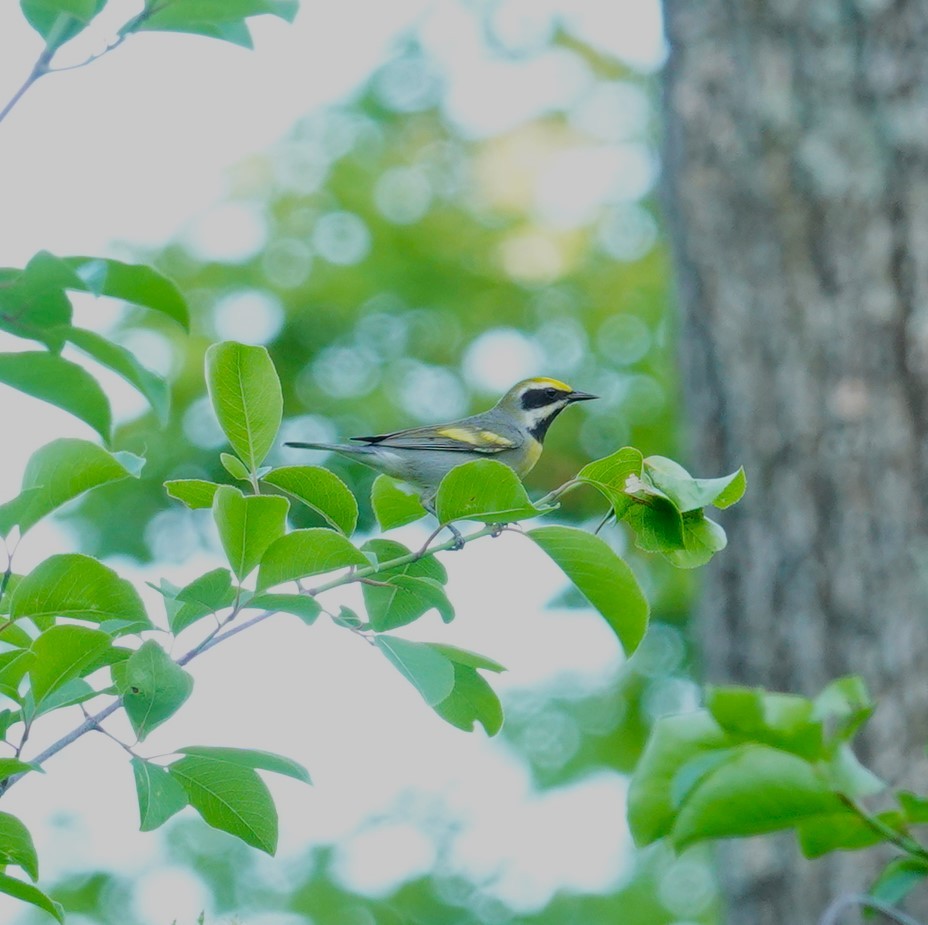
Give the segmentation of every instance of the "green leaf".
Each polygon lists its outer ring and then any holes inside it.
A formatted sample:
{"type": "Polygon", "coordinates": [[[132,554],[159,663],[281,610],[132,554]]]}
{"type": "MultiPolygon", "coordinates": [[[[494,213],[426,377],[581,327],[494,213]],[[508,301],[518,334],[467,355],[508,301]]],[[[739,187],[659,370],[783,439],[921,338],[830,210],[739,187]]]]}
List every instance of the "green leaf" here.
{"type": "Polygon", "coordinates": [[[428,644],[413,642],[396,637],[380,635],[374,638],[374,642],[384,655],[419,692],[428,705],[434,707],[450,696],[455,682],[454,662],[428,644]]]}
{"type": "Polygon", "coordinates": [[[663,550],[666,559],[679,568],[695,568],[706,564],[715,553],[724,549],[727,544],[727,538],[724,530],[721,526],[705,516],[701,511],[689,511],[682,515],[683,549],[663,550]]]}
{"type": "Polygon", "coordinates": [[[232,605],[235,599],[236,593],[232,586],[232,577],[228,569],[217,568],[201,576],[178,591],[173,598],[181,605],[169,612],[169,624],[173,633],[177,634],[201,618],[232,605]]]}
{"type": "Polygon", "coordinates": [[[452,725],[465,731],[473,731],[476,722],[480,722],[489,736],[495,736],[503,725],[503,712],[499,699],[485,679],[473,668],[461,663],[455,663],[453,667],[454,675],[452,692],[442,701],[433,707],[440,716],[452,725]]]}
{"type": "Polygon", "coordinates": [[[428,578],[445,585],[448,579],[447,570],[435,556],[424,556],[396,566],[384,567],[387,563],[400,558],[412,555],[412,550],[397,541],[377,538],[363,543],[362,551],[372,559],[373,563],[379,566],[379,571],[373,576],[378,580],[386,580],[397,575],[407,575],[419,578],[428,578]]]}
{"type": "MultiPolygon", "coordinates": [[[[170,31],[212,35],[216,37],[229,38],[220,27],[239,24],[244,18],[264,14],[271,14],[292,22],[298,9],[298,0],[187,0],[182,4],[166,4],[135,27],[132,31],[170,31]]],[[[231,33],[233,37],[239,33],[231,33]]]]}
{"type": "Polygon", "coordinates": [[[834,754],[823,768],[828,782],[832,789],[852,798],[866,797],[882,791],[886,784],[876,775],[860,763],[848,743],[840,743],[834,754]]]}
{"type": "Polygon", "coordinates": [[[682,466],[671,460],[661,456],[650,456],[644,460],[644,469],[652,484],[670,498],[681,513],[698,510],[711,505],[721,508],[730,506],[738,501],[743,496],[746,486],[746,479],[742,468],[727,476],[711,479],[698,479],[691,476],[682,466]]]}
{"type": "Polygon", "coordinates": [[[628,797],[628,821],[635,843],[640,846],[645,846],[670,833],[677,811],[673,790],[674,780],[687,763],[712,752],[730,747],[731,740],[716,723],[708,713],[701,711],[696,713],[665,716],[657,720],[630,782],[628,797]]]}
{"type": "MultiPolygon", "coordinates": [[[[20,683],[25,676],[35,657],[34,653],[28,649],[14,649],[14,650],[0,654],[0,692],[15,701],[22,702],[19,693],[20,683]]],[[[32,642],[31,636],[25,644],[30,646],[32,642]]]]}
{"type": "Polygon", "coordinates": [[[21,533],[25,533],[40,520],[67,502],[98,486],[132,477],[137,478],[144,461],[139,457],[127,453],[111,454],[98,445],[80,439],[62,438],[43,446],[32,455],[24,473],[21,494],[0,507],[0,535],[6,536],[15,525],[19,526],[21,533]]]}
{"type": "Polygon", "coordinates": [[[272,594],[268,593],[256,595],[248,603],[246,608],[285,612],[296,616],[306,624],[310,625],[315,622],[322,609],[320,604],[312,596],[301,594],[272,594]]]}
{"type": "Polygon", "coordinates": [[[837,679],[828,684],[814,700],[813,715],[816,719],[831,720],[830,738],[842,741],[850,740],[856,733],[860,727],[873,713],[876,707],[862,678],[855,675],[837,679]]]}
{"type": "Polygon", "coordinates": [[[427,514],[417,495],[403,490],[399,482],[384,474],[380,474],[374,481],[371,491],[372,508],[381,530],[386,531],[419,520],[427,514]]]}
{"type": "Polygon", "coordinates": [[[86,675],[104,663],[104,657],[112,646],[112,638],[102,631],[74,625],[62,625],[49,628],[34,640],[31,650],[36,658],[28,670],[31,680],[31,691],[35,704],[39,705],[43,699],[72,679],[86,675]]]}
{"type": "Polygon", "coordinates": [[[264,770],[280,774],[310,784],[312,783],[309,773],[304,766],[284,756],[274,753],[258,750],[208,746],[189,746],[176,749],[176,753],[207,758],[217,762],[225,762],[235,766],[249,768],[253,770],[264,770]]]}
{"type": "Polygon", "coordinates": [[[908,822],[912,824],[928,824],[928,798],[923,797],[913,793],[905,791],[899,791],[896,796],[908,822]]]}
{"type": "Polygon", "coordinates": [[[39,889],[32,885],[8,876],[4,873],[0,873],[0,893],[8,895],[20,900],[31,904],[47,912],[64,925],[64,909],[59,903],[55,902],[39,889]]]}
{"type": "Polygon", "coordinates": [[[809,763],[795,755],[763,745],[752,744],[738,747],[726,761],[708,773],[690,792],[680,808],[672,828],[671,837],[678,850],[700,840],[763,834],[792,827],[816,815],[841,812],[844,804],[809,763]]]}
{"type": "MultiPolygon", "coordinates": [[[[81,678],[73,678],[47,696],[35,707],[32,714],[33,719],[39,716],[64,707],[80,704],[99,696],[100,692],[96,690],[86,681],[81,678]]],[[[114,649],[109,654],[114,655],[125,651],[128,656],[128,650],[114,649]]]]}
{"type": "Polygon", "coordinates": [[[685,548],[682,516],[673,503],[659,491],[642,482],[631,497],[633,502],[626,508],[622,518],[632,528],[636,535],[636,547],[648,552],[670,553],[685,548]]]}
{"type": "Polygon", "coordinates": [[[872,897],[892,905],[896,905],[905,898],[912,889],[917,886],[928,877],[928,865],[924,860],[908,857],[903,857],[891,860],[876,879],[869,892],[872,897]]]}
{"type": "Polygon", "coordinates": [[[0,382],[61,408],[90,425],[105,441],[109,443],[111,427],[111,413],[109,403],[98,382],[81,367],[55,354],[42,351],[0,354],[0,382]]]}
{"type": "Polygon", "coordinates": [[[193,685],[193,678],[178,665],[174,663],[158,644],[149,639],[126,661],[124,674],[119,678],[118,687],[123,698],[123,704],[130,722],[140,741],[144,739],[152,730],[176,713],[190,695],[193,685]]]}
{"type": "Polygon", "coordinates": [[[443,655],[454,663],[477,669],[482,669],[500,673],[507,670],[504,666],[492,659],[474,652],[445,644],[432,643],[428,644],[436,651],[443,655]]]}
{"type": "Polygon", "coordinates": [[[312,466],[293,466],[275,469],[264,476],[263,481],[279,488],[305,504],[322,516],[331,526],[349,537],[353,532],[358,520],[358,506],[355,497],[338,476],[324,468],[312,466]]]}
{"type": "Polygon", "coordinates": [[[37,881],[39,874],[37,856],[32,838],[27,828],[19,819],[5,812],[0,812],[0,863],[18,865],[30,878],[33,882],[37,881]]]}
{"type": "Polygon", "coordinates": [[[20,0],[21,9],[28,22],[46,41],[49,48],[54,49],[68,41],[84,29],[105,4],[106,0],[20,0]]]}
{"type": "MultiPolygon", "coordinates": [[[[797,827],[797,837],[804,856],[811,859],[839,850],[859,850],[884,842],[884,837],[858,815],[846,810],[843,812],[814,816],[800,823],[797,827]]],[[[905,827],[902,815],[896,812],[878,814],[879,821],[890,828],[900,831],[905,827]]]]}
{"type": "Polygon", "coordinates": [[[213,502],[213,515],[225,553],[235,575],[241,580],[252,572],[272,544],[284,535],[289,502],[283,497],[252,495],[246,497],[237,489],[230,486],[222,486],[216,491],[213,502]]]}
{"type": "Polygon", "coordinates": [[[246,843],[273,855],[276,850],[278,837],[278,817],[272,798],[265,784],[254,770],[209,757],[189,755],[168,766],[168,771],[183,787],[191,804],[209,825],[238,837],[246,843]]]}
{"type": "Polygon", "coordinates": [[[239,480],[250,481],[250,474],[244,463],[237,457],[231,454],[222,452],[220,455],[220,460],[223,466],[232,477],[239,480]]]}
{"type": "Polygon", "coordinates": [[[364,555],[343,536],[325,528],[311,528],[291,532],[272,543],[264,554],[259,567],[257,586],[260,590],[288,581],[328,572],[351,565],[367,566],[368,562],[364,555]]]}
{"type": "Polygon", "coordinates": [[[185,789],[163,768],[135,756],[131,760],[135,780],[140,816],[140,831],[146,832],[156,829],[189,804],[185,789]]]}
{"type": "Polygon", "coordinates": [[[467,462],[454,468],[442,479],[436,498],[436,510],[440,523],[447,523],[458,520],[475,520],[487,523],[504,523],[533,517],[545,512],[532,504],[520,480],[513,470],[501,462],[489,458],[467,462]]]}
{"type": "Polygon", "coordinates": [[[62,336],[96,361],[110,369],[139,391],[148,401],[162,425],[168,422],[170,404],[170,392],[167,382],[162,377],[142,366],[133,354],[125,348],[110,341],[95,332],[80,328],[68,327],[61,330],[62,336]]]}
{"type": "Polygon", "coordinates": [[[624,447],[611,455],[588,464],[581,469],[577,476],[577,480],[595,487],[609,502],[613,508],[617,517],[621,519],[633,501],[626,491],[626,486],[629,476],[641,477],[643,457],[640,451],[631,447],[624,447]]]}
{"type": "Polygon", "coordinates": [[[235,451],[251,472],[255,472],[273,445],[282,419],[282,393],[277,373],[266,349],[232,342],[211,345],[206,354],[206,380],[211,401],[219,423],[235,451]]]}
{"type": "Polygon", "coordinates": [[[37,765],[29,763],[13,758],[0,758],[0,780],[4,780],[11,776],[26,773],[30,771],[42,771],[41,767],[37,765]]]}
{"type": "Polygon", "coordinates": [[[168,496],[183,502],[189,509],[200,509],[211,508],[216,492],[220,486],[216,483],[198,479],[181,479],[163,482],[168,496]]]}
{"type": "Polygon", "coordinates": [[[446,624],[454,618],[454,610],[441,584],[433,579],[414,577],[410,575],[395,575],[385,581],[388,586],[364,584],[362,588],[365,603],[373,628],[380,632],[406,625],[418,619],[434,607],[446,624]]]}
{"type": "Polygon", "coordinates": [[[533,529],[526,534],[548,554],[587,599],[603,616],[616,634],[626,654],[632,654],[643,637],[648,625],[649,607],[635,576],[627,564],[600,538],[575,528],[557,525],[533,529]]]}
{"type": "Polygon", "coordinates": [[[118,299],[159,312],[178,322],[185,330],[189,330],[189,311],[185,300],[173,282],[150,266],[125,263],[110,259],[82,256],[61,258],[61,262],[73,270],[81,280],[85,291],[118,299]]]}
{"type": "Polygon", "coordinates": [[[64,617],[101,623],[108,620],[123,620],[128,622],[122,632],[137,632],[153,628],[138,593],[128,581],[119,577],[114,571],[93,558],[80,554],[59,554],[46,559],[18,584],[11,601],[11,619],[36,619],[64,617]]]}

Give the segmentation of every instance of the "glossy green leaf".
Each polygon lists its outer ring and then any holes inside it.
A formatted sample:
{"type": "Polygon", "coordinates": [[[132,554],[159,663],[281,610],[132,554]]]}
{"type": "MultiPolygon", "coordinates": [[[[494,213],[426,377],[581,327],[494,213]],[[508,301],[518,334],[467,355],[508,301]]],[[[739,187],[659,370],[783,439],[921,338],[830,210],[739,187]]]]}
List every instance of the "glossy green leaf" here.
{"type": "Polygon", "coordinates": [[[46,697],[72,679],[86,675],[104,663],[106,653],[112,648],[112,638],[102,631],[74,625],[62,625],[49,628],[36,638],[31,649],[35,658],[28,672],[31,679],[31,692],[37,706],[46,697]]]}
{"type": "Polygon", "coordinates": [[[304,766],[293,760],[275,753],[258,750],[208,746],[188,746],[176,749],[177,753],[189,756],[197,756],[255,770],[264,770],[287,776],[308,784],[312,783],[309,773],[304,766]]]}
{"type": "Polygon", "coordinates": [[[631,447],[624,447],[609,456],[592,462],[583,467],[577,475],[577,479],[596,488],[607,499],[620,519],[624,514],[633,501],[626,491],[629,476],[641,477],[643,457],[640,451],[631,447]]]}
{"type": "Polygon", "coordinates": [[[683,519],[673,502],[656,489],[642,482],[631,496],[632,502],[625,509],[622,518],[634,530],[636,546],[645,551],[665,554],[684,549],[683,519]]]}
{"type": "Polygon", "coordinates": [[[635,841],[639,846],[647,845],[670,833],[678,808],[673,797],[674,781],[687,763],[718,750],[730,747],[733,742],[707,713],[701,711],[696,713],[665,716],[657,720],[630,782],[628,797],[628,822],[635,841]]]}
{"type": "Polygon", "coordinates": [[[278,835],[278,821],[276,809],[266,785],[253,769],[208,757],[189,755],[168,766],[168,771],[183,787],[191,804],[209,825],[238,837],[244,842],[270,854],[276,851],[278,835]]]}
{"type": "Polygon", "coordinates": [[[26,618],[34,619],[64,617],[101,623],[108,620],[128,621],[123,632],[137,632],[153,628],[140,597],[132,584],[95,559],[81,554],[59,554],[46,559],[18,584],[11,603],[11,618],[15,620],[26,618]]]}
{"type": "Polygon", "coordinates": [[[16,524],[24,534],[41,519],[69,501],[98,486],[132,477],[138,477],[144,462],[141,458],[127,453],[111,454],[98,445],[80,439],[62,438],[43,446],[32,455],[24,473],[20,495],[0,507],[0,534],[5,537],[16,524]]]}
{"type": "Polygon", "coordinates": [[[263,481],[281,489],[316,511],[333,527],[349,537],[353,532],[358,520],[358,505],[354,496],[338,476],[324,468],[311,466],[294,466],[274,469],[264,476],[263,481]]]}
{"type": "Polygon", "coordinates": [[[762,834],[792,827],[815,815],[840,812],[844,807],[838,797],[809,763],[795,755],[767,746],[754,744],[739,747],[728,760],[708,773],[690,792],[678,812],[670,836],[678,850],[701,840],[762,834]]]}
{"type": "Polygon", "coordinates": [[[380,635],[374,638],[374,642],[384,655],[419,692],[428,705],[433,707],[445,700],[452,692],[455,681],[454,662],[428,644],[414,642],[391,636],[380,635]]]}
{"type": "Polygon", "coordinates": [[[5,812],[0,812],[0,863],[5,865],[12,864],[20,867],[30,878],[34,883],[39,877],[38,859],[32,838],[27,828],[19,819],[5,812]]]}
{"type": "Polygon", "coordinates": [[[228,473],[235,479],[246,481],[250,480],[250,474],[244,463],[237,457],[231,454],[222,452],[220,456],[221,463],[228,473]]]}
{"type": "Polygon", "coordinates": [[[180,783],[163,768],[137,757],[132,757],[131,762],[134,775],[140,815],[140,831],[146,832],[156,829],[178,812],[188,805],[187,793],[180,783]]]}
{"type": "Polygon", "coordinates": [[[442,480],[436,496],[436,508],[439,521],[445,523],[461,520],[475,520],[487,523],[504,523],[533,517],[543,512],[532,504],[520,480],[513,470],[501,462],[490,459],[482,459],[468,462],[455,467],[442,480]]]}
{"type": "Polygon", "coordinates": [[[168,480],[164,484],[167,494],[171,497],[182,502],[190,509],[200,509],[211,508],[216,492],[220,486],[216,483],[199,479],[168,480]]]}
{"type": "Polygon", "coordinates": [[[24,15],[30,24],[46,41],[49,47],[54,49],[68,41],[84,29],[105,4],[106,0],[20,0],[20,5],[24,15]]]}
{"type": "Polygon", "coordinates": [[[896,794],[897,799],[908,822],[914,824],[928,824],[928,798],[906,791],[901,791],[896,794]]]}
{"type": "Polygon", "coordinates": [[[176,321],[185,328],[189,330],[189,312],[185,299],[172,281],[150,266],[138,264],[129,264],[113,259],[80,256],[61,258],[62,263],[71,268],[81,280],[85,291],[118,299],[159,312],[176,321]]]}
{"type": "Polygon", "coordinates": [[[262,590],[285,582],[328,572],[351,565],[367,566],[368,562],[364,555],[343,536],[324,527],[294,531],[278,539],[269,546],[261,561],[258,574],[257,587],[262,590]]]}
{"type": "MultiPolygon", "coordinates": [[[[884,837],[858,815],[846,809],[843,812],[814,816],[797,824],[797,837],[804,856],[811,859],[839,850],[860,850],[884,842],[884,837]]],[[[877,818],[882,824],[898,831],[904,827],[904,820],[899,812],[880,813],[877,818]]]]}
{"type": "Polygon", "coordinates": [[[83,328],[67,327],[61,331],[63,337],[93,359],[110,369],[139,391],[151,405],[162,425],[166,423],[169,415],[170,401],[170,391],[165,379],[143,366],[130,351],[92,331],[83,328]]]}
{"type": "Polygon", "coordinates": [[[710,479],[700,479],[692,477],[684,468],[674,461],[661,456],[649,456],[644,461],[644,469],[652,484],[669,497],[681,512],[695,511],[708,506],[723,508],[730,506],[740,500],[746,488],[746,480],[744,472],[741,468],[727,476],[710,479]]]}
{"type": "Polygon", "coordinates": [[[500,731],[503,721],[503,712],[499,699],[486,680],[472,667],[456,662],[453,666],[454,675],[452,692],[442,701],[434,706],[436,713],[452,725],[465,731],[472,731],[478,721],[489,736],[494,736],[500,731]]]}
{"type": "Polygon", "coordinates": [[[111,423],[111,413],[108,401],[98,382],[81,367],[55,354],[42,351],[0,354],[0,382],[61,408],[90,425],[107,443],[110,439],[111,423]]]}
{"type": "Polygon", "coordinates": [[[505,667],[496,661],[480,654],[453,646],[435,643],[428,643],[432,648],[453,662],[465,666],[500,673],[506,671],[505,667]]]}
{"type": "Polygon", "coordinates": [[[201,618],[232,605],[235,599],[236,592],[232,585],[232,577],[228,569],[218,568],[206,573],[175,593],[174,599],[180,606],[169,609],[169,624],[173,633],[177,634],[201,618]]]}
{"type": "Polygon", "coordinates": [[[721,526],[705,516],[701,511],[690,511],[682,515],[683,549],[662,550],[666,558],[678,568],[697,568],[707,563],[715,553],[724,549],[727,544],[727,538],[724,530],[721,526]]]}
{"type": "MultiPolygon", "coordinates": [[[[88,682],[81,678],[73,678],[42,699],[31,711],[34,718],[58,709],[86,702],[98,696],[100,692],[93,688],[88,682]]],[[[119,653],[128,650],[112,649],[109,654],[119,653]]]]}
{"type": "Polygon", "coordinates": [[[384,581],[396,575],[408,575],[414,577],[432,579],[444,585],[448,579],[447,570],[435,556],[424,556],[396,566],[386,567],[389,562],[412,555],[412,550],[397,541],[376,538],[366,541],[361,548],[380,569],[374,576],[377,580],[384,581]]]}
{"type": "Polygon", "coordinates": [[[285,612],[296,616],[307,625],[314,623],[321,612],[321,606],[312,596],[303,594],[278,594],[267,593],[257,595],[250,600],[246,606],[250,609],[256,609],[285,612]]]}
{"type": "Polygon", "coordinates": [[[282,497],[254,495],[245,496],[237,489],[230,486],[222,486],[216,491],[213,502],[213,515],[225,553],[235,575],[241,580],[252,572],[272,544],[284,535],[289,502],[282,497]]]}
{"type": "MultiPolygon", "coordinates": [[[[21,682],[36,657],[30,649],[15,649],[8,652],[0,653],[0,693],[16,701],[21,702],[19,691],[21,682]]],[[[30,636],[25,644],[31,646],[32,641],[30,636]]]]}
{"type": "Polygon", "coordinates": [[[381,530],[386,531],[418,520],[428,514],[416,494],[405,491],[399,482],[381,473],[374,481],[371,490],[371,502],[373,511],[381,530]]]}
{"type": "Polygon", "coordinates": [[[47,912],[64,925],[64,911],[61,905],[51,899],[35,886],[13,878],[4,873],[0,873],[0,893],[8,895],[22,901],[33,905],[47,912]]]}
{"type": "Polygon", "coordinates": [[[193,687],[193,678],[172,660],[158,644],[149,639],[125,662],[125,672],[114,673],[114,677],[118,677],[118,686],[123,698],[124,709],[139,740],[143,740],[151,731],[171,717],[189,697],[193,687]]]}
{"type": "Polygon", "coordinates": [[[362,589],[366,607],[373,627],[380,632],[406,625],[418,619],[432,609],[436,609],[444,622],[450,622],[454,616],[454,610],[441,584],[434,579],[414,577],[410,575],[395,575],[382,584],[363,584],[362,589]]]}
{"type": "Polygon", "coordinates": [[[211,345],[206,354],[206,381],[211,401],[219,423],[236,453],[251,472],[255,472],[273,445],[279,428],[282,416],[282,393],[277,373],[266,349],[232,342],[211,345]]]}
{"type": "Polygon", "coordinates": [[[298,9],[298,0],[187,0],[182,4],[165,5],[137,25],[133,31],[168,31],[207,35],[250,47],[242,36],[243,20],[248,17],[265,14],[274,15],[292,22],[298,9]],[[240,27],[230,31],[229,27],[240,27]]]}
{"type": "Polygon", "coordinates": [[[528,531],[527,535],[548,554],[592,605],[601,613],[616,634],[626,654],[633,653],[643,637],[648,625],[649,611],[648,603],[631,569],[605,542],[598,537],[575,528],[557,525],[538,528],[528,531]]]}
{"type": "Polygon", "coordinates": [[[13,775],[17,775],[26,773],[30,771],[42,771],[41,767],[35,764],[29,763],[13,758],[0,758],[0,780],[4,780],[13,775]]]}
{"type": "Polygon", "coordinates": [[[871,896],[888,904],[895,905],[902,901],[913,889],[923,883],[928,875],[928,863],[918,858],[904,857],[891,860],[885,867],[869,890],[871,896]]]}

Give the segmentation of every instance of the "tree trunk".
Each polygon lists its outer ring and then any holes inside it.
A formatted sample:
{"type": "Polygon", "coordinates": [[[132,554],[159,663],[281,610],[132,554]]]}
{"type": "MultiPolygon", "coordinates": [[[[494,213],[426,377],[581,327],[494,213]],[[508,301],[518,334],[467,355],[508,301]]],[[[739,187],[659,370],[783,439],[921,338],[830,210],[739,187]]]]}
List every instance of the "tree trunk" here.
{"type": "MultiPolygon", "coordinates": [[[[860,751],[891,783],[928,788],[923,749],[928,738],[928,168],[928,1],[918,0],[663,0],[670,50],[665,89],[665,189],[678,276],[684,378],[693,458],[707,475],[744,463],[750,484],[746,501],[723,517],[730,545],[709,567],[698,620],[706,673],[713,682],[744,683],[812,695],[833,677],[859,672],[881,702],[860,751]]],[[[865,890],[884,855],[879,850],[808,862],[790,840],[769,839],[731,845],[723,853],[730,922],[755,925],[814,924],[835,894],[865,890]]],[[[925,918],[928,902],[908,906],[925,918]]]]}

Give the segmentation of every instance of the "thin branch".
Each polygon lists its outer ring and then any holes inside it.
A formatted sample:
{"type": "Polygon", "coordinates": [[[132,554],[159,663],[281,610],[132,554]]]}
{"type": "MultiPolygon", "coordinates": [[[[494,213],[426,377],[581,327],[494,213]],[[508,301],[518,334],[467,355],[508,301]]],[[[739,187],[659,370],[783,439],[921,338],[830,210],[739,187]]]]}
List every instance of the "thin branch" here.
{"type": "Polygon", "coordinates": [[[923,925],[919,922],[898,909],[873,897],[863,894],[846,894],[836,898],[827,908],[820,919],[818,925],[838,925],[842,914],[849,909],[856,907],[873,910],[899,925],[923,925]]]}
{"type": "Polygon", "coordinates": [[[80,707],[85,719],[94,722],[94,729],[109,738],[130,754],[133,757],[138,757],[132,748],[116,736],[111,733],[91,716],[82,703],[80,707]]]}
{"type": "MultiPolygon", "coordinates": [[[[396,568],[439,552],[459,548],[458,540],[452,540],[425,551],[418,551],[348,573],[306,592],[313,597],[325,591],[363,580],[380,571],[396,568]]],[[[184,666],[223,641],[265,620],[279,612],[275,610],[264,611],[252,618],[225,632],[220,632],[236,615],[238,611],[234,611],[202,641],[175,661],[177,665],[184,666]]],[[[100,728],[100,724],[122,706],[122,698],[117,698],[101,711],[89,717],[76,728],[55,742],[30,761],[40,767],[44,762],[87,733],[100,728]]],[[[464,545],[486,536],[497,535],[497,525],[491,525],[463,537],[464,545]]],[[[0,796],[4,795],[13,784],[24,775],[20,774],[11,776],[0,782],[0,796]]]]}
{"type": "Polygon", "coordinates": [[[50,47],[46,46],[36,61],[27,78],[0,112],[0,123],[6,118],[29,89],[43,76],[49,72],[49,63],[54,52],[50,47]]]}

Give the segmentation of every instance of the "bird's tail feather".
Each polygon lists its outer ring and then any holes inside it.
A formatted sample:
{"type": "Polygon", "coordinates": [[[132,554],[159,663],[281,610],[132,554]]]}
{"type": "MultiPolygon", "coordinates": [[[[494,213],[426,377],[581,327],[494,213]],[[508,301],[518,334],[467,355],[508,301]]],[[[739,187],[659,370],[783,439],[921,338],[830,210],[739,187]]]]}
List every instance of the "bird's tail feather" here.
{"type": "Polygon", "coordinates": [[[285,442],[284,446],[296,448],[337,451],[351,448],[336,444],[311,442],[285,442]]]}

